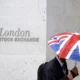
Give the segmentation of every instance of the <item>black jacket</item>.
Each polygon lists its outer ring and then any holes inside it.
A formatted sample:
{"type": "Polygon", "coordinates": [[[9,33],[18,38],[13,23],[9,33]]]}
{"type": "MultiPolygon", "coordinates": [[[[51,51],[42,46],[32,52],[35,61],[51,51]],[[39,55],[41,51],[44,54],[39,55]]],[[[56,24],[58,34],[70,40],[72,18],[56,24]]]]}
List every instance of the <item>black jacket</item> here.
{"type": "MultiPolygon", "coordinates": [[[[56,56],[55,58],[46,64],[44,70],[43,80],[69,80],[67,76],[66,77],[63,71],[62,68],[59,63],[57,59],[56,60],[56,56]]],[[[66,67],[66,76],[68,73],[68,71],[66,62],[64,63],[66,67]]]]}

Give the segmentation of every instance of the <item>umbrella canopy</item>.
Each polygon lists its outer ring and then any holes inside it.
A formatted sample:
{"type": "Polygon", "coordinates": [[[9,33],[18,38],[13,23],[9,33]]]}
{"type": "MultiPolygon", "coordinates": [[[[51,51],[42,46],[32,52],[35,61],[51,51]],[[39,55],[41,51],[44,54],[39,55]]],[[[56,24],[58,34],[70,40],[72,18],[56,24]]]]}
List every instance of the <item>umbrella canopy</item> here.
{"type": "Polygon", "coordinates": [[[49,42],[48,40],[48,45],[56,52],[59,57],[72,60],[79,61],[80,61],[80,34],[78,33],[71,33],[65,32],[63,33],[57,34],[54,36],[50,37],[49,42]]]}

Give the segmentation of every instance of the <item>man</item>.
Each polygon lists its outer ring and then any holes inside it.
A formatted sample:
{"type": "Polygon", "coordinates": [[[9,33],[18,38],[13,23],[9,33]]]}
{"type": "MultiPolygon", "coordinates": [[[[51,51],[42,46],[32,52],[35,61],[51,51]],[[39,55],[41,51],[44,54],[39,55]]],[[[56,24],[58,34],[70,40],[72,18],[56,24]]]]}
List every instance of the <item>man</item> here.
{"type": "Polygon", "coordinates": [[[66,60],[58,57],[57,55],[55,58],[48,62],[45,66],[44,70],[44,74],[43,78],[45,78],[42,80],[73,80],[73,78],[74,78],[78,75],[78,71],[77,67],[75,67],[69,72],[68,73],[67,63],[66,65],[66,60]]]}

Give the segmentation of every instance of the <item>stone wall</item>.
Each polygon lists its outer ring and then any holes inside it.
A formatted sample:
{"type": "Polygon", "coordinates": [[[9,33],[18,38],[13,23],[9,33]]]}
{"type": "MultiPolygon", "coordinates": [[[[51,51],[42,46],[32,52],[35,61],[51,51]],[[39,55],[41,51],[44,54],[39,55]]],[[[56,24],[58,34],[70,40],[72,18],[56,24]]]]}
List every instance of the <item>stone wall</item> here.
{"type": "Polygon", "coordinates": [[[39,66],[42,62],[45,62],[46,58],[46,0],[0,0],[0,80],[37,80],[37,70],[39,66]]]}

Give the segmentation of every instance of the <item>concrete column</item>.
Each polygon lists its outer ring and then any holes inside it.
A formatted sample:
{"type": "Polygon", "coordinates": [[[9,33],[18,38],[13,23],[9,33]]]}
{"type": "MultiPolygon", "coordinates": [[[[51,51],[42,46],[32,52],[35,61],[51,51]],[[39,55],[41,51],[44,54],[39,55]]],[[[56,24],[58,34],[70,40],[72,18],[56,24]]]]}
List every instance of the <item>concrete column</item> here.
{"type": "MultiPolygon", "coordinates": [[[[58,33],[67,31],[70,32],[80,32],[80,0],[47,0],[47,33],[48,31],[47,36],[47,42],[49,38],[49,37],[53,35],[58,33]]],[[[47,61],[48,61],[53,58],[56,54],[47,44],[47,61]]],[[[69,61],[68,64],[70,70],[74,65],[74,62],[73,61],[69,61]]],[[[79,80],[80,78],[80,77],[76,77],[78,78],[75,78],[75,80],[79,80]]],[[[78,65],[78,69],[80,69],[80,66],[78,62],[77,67],[78,65]]],[[[80,70],[79,71],[80,73],[80,70]]]]}

